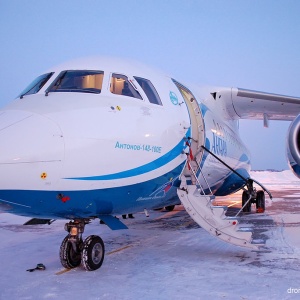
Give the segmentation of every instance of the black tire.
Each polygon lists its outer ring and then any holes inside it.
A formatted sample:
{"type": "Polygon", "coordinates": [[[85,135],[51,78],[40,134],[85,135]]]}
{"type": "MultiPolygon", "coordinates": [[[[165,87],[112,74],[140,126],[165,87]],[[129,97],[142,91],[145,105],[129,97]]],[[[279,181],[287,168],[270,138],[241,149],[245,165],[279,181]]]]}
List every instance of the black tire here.
{"type": "Polygon", "coordinates": [[[256,201],[256,212],[259,213],[263,213],[265,210],[265,197],[264,190],[263,192],[262,190],[257,192],[256,201]]]}
{"type": "MultiPolygon", "coordinates": [[[[247,191],[243,191],[242,198],[242,206],[244,206],[244,205],[247,201],[249,198],[249,193],[247,191]]],[[[250,200],[247,205],[243,208],[243,212],[248,213],[252,212],[251,211],[251,200],[250,200]]]]}
{"type": "Polygon", "coordinates": [[[72,246],[71,242],[69,242],[69,235],[67,235],[62,242],[61,246],[60,247],[60,253],[59,255],[62,266],[68,269],[74,268],[80,265],[81,261],[81,253],[79,252],[75,252],[72,246]]]}
{"type": "Polygon", "coordinates": [[[93,235],[91,235],[86,238],[83,244],[83,249],[81,259],[82,264],[85,269],[89,271],[93,271],[99,269],[103,263],[105,251],[104,244],[102,240],[99,236],[93,235]]]}
{"type": "Polygon", "coordinates": [[[168,211],[173,211],[175,207],[175,205],[169,205],[171,206],[167,206],[164,208],[168,211]]]}

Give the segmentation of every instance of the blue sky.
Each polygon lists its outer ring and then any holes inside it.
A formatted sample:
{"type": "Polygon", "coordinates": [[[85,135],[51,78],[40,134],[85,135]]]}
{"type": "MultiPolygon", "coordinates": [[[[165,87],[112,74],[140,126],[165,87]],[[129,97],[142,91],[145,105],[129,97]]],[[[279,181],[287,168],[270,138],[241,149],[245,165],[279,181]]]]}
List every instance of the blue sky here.
{"type": "MultiPolygon", "coordinates": [[[[48,1],[40,0],[32,1],[0,0],[0,106],[4,105],[18,94],[40,73],[52,66],[73,58],[94,55],[109,55],[133,58],[162,69],[180,81],[211,85],[238,87],[289,95],[300,96],[300,1],[252,0],[229,1],[157,0],[98,1],[54,0],[48,1]]],[[[270,129],[263,128],[262,121],[241,121],[241,135],[252,153],[252,169],[288,169],[285,151],[286,135],[289,122],[270,122],[270,129]]]]}

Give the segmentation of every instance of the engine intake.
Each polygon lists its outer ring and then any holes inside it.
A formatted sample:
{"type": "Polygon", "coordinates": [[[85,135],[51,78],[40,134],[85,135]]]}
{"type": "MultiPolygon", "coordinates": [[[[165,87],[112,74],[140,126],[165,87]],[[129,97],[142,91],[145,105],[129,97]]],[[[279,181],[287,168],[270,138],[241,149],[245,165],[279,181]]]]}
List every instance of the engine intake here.
{"type": "Polygon", "coordinates": [[[288,131],[287,142],[287,156],[289,164],[290,167],[296,176],[300,178],[300,113],[294,120],[291,124],[288,131]]]}

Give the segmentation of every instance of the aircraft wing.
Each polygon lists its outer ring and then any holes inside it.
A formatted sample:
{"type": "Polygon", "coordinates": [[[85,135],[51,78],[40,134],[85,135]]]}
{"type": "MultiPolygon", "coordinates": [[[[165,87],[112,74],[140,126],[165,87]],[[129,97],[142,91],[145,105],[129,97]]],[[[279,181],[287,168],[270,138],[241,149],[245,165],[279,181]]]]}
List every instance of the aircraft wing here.
{"type": "MultiPolygon", "coordinates": [[[[300,113],[300,98],[256,91],[238,88],[231,88],[231,91],[227,90],[225,94],[227,110],[231,117],[235,118],[250,119],[264,119],[265,123],[269,120],[294,120],[296,116],[300,113]],[[229,99],[229,93],[231,94],[229,99]]],[[[216,96],[222,96],[224,92],[220,91],[216,96]]]]}

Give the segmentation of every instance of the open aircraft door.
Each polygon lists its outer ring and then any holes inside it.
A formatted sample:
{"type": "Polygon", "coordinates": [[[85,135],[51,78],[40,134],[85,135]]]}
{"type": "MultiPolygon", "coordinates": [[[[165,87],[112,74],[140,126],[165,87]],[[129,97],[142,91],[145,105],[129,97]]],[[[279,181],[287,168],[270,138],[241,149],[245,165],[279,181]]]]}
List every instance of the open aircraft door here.
{"type": "Polygon", "coordinates": [[[189,145],[190,149],[188,158],[188,162],[184,171],[183,174],[188,177],[192,177],[193,184],[196,180],[194,174],[198,174],[200,170],[200,166],[203,155],[203,148],[200,146],[203,146],[205,141],[205,131],[203,118],[201,110],[198,102],[190,90],[184,86],[173,79],[173,81],[176,85],[182,95],[189,112],[191,127],[191,135],[188,141],[187,140],[187,145],[189,145]],[[190,169],[193,169],[192,173],[190,169]]]}

